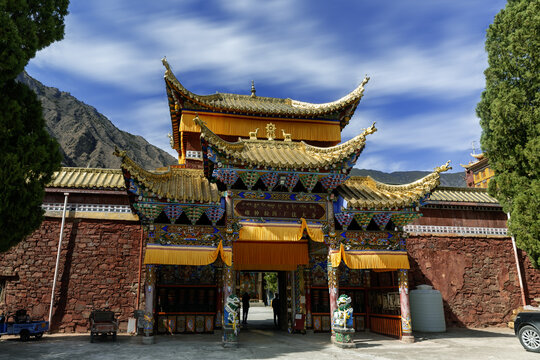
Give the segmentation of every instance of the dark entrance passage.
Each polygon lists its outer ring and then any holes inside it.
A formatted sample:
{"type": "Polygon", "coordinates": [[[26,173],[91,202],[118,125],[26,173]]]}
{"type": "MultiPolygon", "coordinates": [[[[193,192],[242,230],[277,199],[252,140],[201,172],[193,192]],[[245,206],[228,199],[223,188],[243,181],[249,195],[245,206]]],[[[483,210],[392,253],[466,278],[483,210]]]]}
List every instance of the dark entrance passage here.
{"type": "Polygon", "coordinates": [[[284,294],[286,277],[284,271],[239,271],[237,277],[237,295],[242,301],[241,322],[244,330],[263,330],[272,331],[282,329],[286,324],[280,319],[284,319],[286,315],[286,309],[280,305],[279,296],[280,292],[284,294]],[[244,323],[244,316],[245,312],[244,308],[247,303],[249,297],[249,307],[247,311],[247,317],[244,323]],[[274,316],[273,302],[278,315],[274,316]],[[285,310],[284,314],[281,313],[285,310]]]}

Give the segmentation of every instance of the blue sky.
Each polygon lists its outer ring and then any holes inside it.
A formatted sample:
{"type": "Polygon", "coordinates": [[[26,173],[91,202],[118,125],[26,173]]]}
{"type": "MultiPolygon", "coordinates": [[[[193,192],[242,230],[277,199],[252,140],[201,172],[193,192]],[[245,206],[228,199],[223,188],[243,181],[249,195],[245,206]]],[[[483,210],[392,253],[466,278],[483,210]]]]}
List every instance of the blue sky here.
{"type": "Polygon", "coordinates": [[[342,134],[343,140],[348,140],[375,121],[379,131],[369,137],[356,167],[385,171],[430,170],[450,160],[456,172],[470,160],[471,142],[479,141],[481,130],[474,110],[485,85],[483,71],[488,66],[484,49],[485,31],[506,0],[389,0],[339,1],[233,0],[181,1],[95,0],[90,1],[72,1],[66,21],[66,38],[39,52],[26,68],[29,74],[45,84],[68,92],[103,113],[120,129],[145,137],[148,141],[175,155],[166,136],[171,129],[163,78],[164,69],[160,60],[165,55],[178,79],[190,90],[199,94],[222,92],[250,94],[251,80],[255,80],[257,95],[292,99],[317,103],[336,100],[354,89],[366,74],[371,78],[355,115],[342,134]]]}

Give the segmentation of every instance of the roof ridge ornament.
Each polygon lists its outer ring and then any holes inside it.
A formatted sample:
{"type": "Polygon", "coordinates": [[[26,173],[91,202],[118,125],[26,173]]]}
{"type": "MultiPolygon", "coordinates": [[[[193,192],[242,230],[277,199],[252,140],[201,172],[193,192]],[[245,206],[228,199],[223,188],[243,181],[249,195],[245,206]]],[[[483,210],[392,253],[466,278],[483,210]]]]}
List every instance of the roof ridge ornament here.
{"type": "Polygon", "coordinates": [[[285,142],[290,142],[292,141],[291,137],[291,134],[290,133],[286,133],[284,129],[282,129],[281,128],[284,139],[285,142]]]}
{"type": "Polygon", "coordinates": [[[206,127],[207,127],[207,125],[205,121],[199,118],[201,117],[198,116],[198,112],[196,112],[194,117],[193,120],[196,124],[200,126],[203,125],[206,127]]]}
{"type": "Polygon", "coordinates": [[[249,139],[252,140],[257,140],[257,135],[259,128],[256,128],[254,131],[250,132],[249,133],[249,139]]]}
{"type": "Polygon", "coordinates": [[[163,65],[164,65],[166,69],[165,76],[169,76],[172,73],[170,67],[166,58],[166,56],[164,56],[161,60],[163,65]]]}
{"type": "Polygon", "coordinates": [[[445,172],[452,169],[452,167],[450,165],[451,160],[448,160],[444,165],[434,168],[435,172],[438,173],[445,172]]]}
{"type": "Polygon", "coordinates": [[[272,140],[274,140],[275,136],[275,132],[276,128],[275,124],[272,123],[268,123],[266,126],[266,131],[267,139],[271,141],[272,140]]]}
{"type": "Polygon", "coordinates": [[[374,123],[368,128],[364,129],[363,135],[369,135],[375,133],[377,130],[375,126],[376,122],[372,122],[374,123]]]}
{"type": "Polygon", "coordinates": [[[256,97],[256,91],[254,83],[254,80],[252,80],[251,83],[251,97],[254,98],[256,97]]]}

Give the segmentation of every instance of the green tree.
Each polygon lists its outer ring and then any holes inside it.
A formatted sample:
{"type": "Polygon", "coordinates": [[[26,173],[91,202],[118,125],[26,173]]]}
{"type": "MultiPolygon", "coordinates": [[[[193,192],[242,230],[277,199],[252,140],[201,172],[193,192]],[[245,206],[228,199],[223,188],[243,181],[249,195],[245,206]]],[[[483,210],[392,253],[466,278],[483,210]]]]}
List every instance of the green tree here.
{"type": "Polygon", "coordinates": [[[510,213],[509,230],[515,236],[517,246],[527,252],[535,268],[540,266],[540,183],[539,179],[540,163],[540,0],[508,0],[507,6],[496,15],[493,23],[487,31],[486,45],[489,67],[485,70],[486,88],[477,107],[477,112],[483,132],[481,139],[482,148],[487,154],[491,168],[496,172],[489,186],[489,193],[498,199],[506,213],[510,213]]]}
{"type": "Polygon", "coordinates": [[[39,226],[42,220],[43,212],[41,205],[43,200],[45,184],[51,180],[53,172],[60,167],[61,158],[57,143],[46,131],[40,103],[35,94],[25,85],[16,82],[15,78],[24,68],[37,51],[62,38],[64,33],[64,21],[69,1],[65,0],[0,0],[0,228],[3,232],[0,242],[0,251],[5,251],[20,241],[39,226]]]}
{"type": "Polygon", "coordinates": [[[0,84],[13,79],[22,72],[29,60],[35,56],[36,52],[56,41],[63,39],[64,33],[64,18],[67,14],[69,0],[0,0],[0,84]]]}
{"type": "Polygon", "coordinates": [[[278,290],[278,280],[277,273],[273,272],[269,272],[271,273],[265,273],[264,276],[267,290],[272,291],[270,292],[276,293],[278,290]]]}

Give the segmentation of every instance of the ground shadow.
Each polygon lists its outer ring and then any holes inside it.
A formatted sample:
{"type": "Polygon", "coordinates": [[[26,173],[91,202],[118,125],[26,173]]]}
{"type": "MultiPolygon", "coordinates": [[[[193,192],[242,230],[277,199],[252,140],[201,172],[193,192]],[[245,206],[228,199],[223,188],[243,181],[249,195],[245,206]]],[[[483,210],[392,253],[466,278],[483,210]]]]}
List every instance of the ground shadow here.
{"type": "Polygon", "coordinates": [[[415,338],[415,342],[427,341],[437,339],[451,339],[468,338],[472,339],[477,338],[512,338],[516,336],[512,333],[505,333],[489,331],[480,329],[460,328],[448,328],[446,332],[436,333],[431,333],[414,331],[413,334],[415,338]]]}

